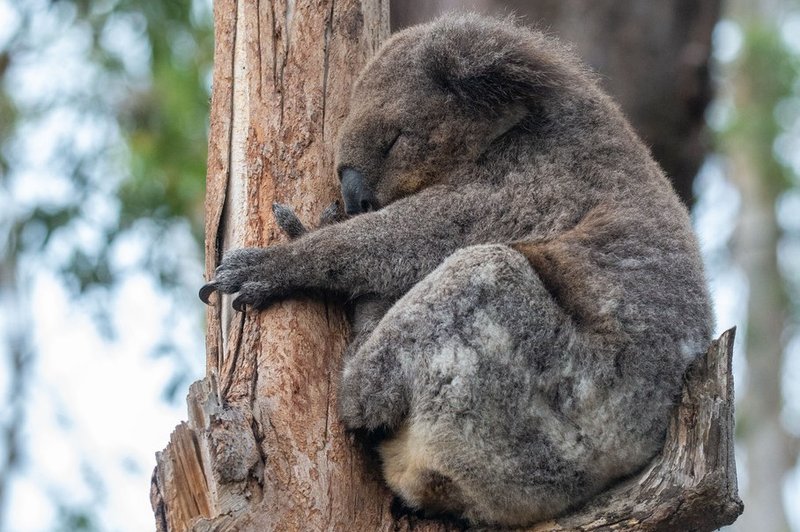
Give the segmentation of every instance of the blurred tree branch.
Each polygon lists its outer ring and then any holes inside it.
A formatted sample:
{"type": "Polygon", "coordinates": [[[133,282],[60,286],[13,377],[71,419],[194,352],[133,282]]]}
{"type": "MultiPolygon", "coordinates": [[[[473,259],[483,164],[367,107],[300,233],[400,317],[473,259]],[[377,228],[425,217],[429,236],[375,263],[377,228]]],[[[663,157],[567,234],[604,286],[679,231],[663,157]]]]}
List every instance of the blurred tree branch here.
{"type": "Polygon", "coordinates": [[[797,84],[800,79],[800,61],[781,38],[779,22],[789,3],[771,0],[755,2],[731,0],[730,15],[742,31],[742,47],[738,57],[730,67],[729,95],[733,105],[733,118],[721,135],[722,145],[728,156],[728,172],[740,191],[741,209],[733,247],[734,259],[743,269],[749,284],[744,348],[747,360],[747,385],[739,413],[738,440],[744,447],[747,484],[744,496],[748,508],[736,528],[743,530],[788,530],[787,512],[783,502],[784,483],[788,472],[796,465],[798,457],[798,436],[789,433],[783,421],[785,352],[791,333],[792,310],[790,304],[789,270],[780,266],[778,251],[786,236],[777,218],[776,207],[781,197],[796,181],[791,168],[776,156],[776,145],[784,130],[777,107],[781,103],[797,97],[797,84]]]}

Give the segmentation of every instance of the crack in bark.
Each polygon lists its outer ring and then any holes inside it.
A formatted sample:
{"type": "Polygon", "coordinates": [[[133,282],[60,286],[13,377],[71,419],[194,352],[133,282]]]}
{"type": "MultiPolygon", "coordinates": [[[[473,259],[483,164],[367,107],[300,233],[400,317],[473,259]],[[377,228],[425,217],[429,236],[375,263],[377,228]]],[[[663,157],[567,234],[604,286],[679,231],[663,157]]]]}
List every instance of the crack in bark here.
{"type": "Polygon", "coordinates": [[[262,96],[262,89],[264,84],[263,75],[262,37],[261,26],[261,7],[260,9],[261,0],[256,0],[256,28],[257,50],[258,81],[257,86],[257,91],[258,99],[261,100],[262,96]]]}
{"type": "Polygon", "coordinates": [[[324,444],[324,449],[328,448],[331,440],[330,435],[330,428],[329,423],[331,404],[331,376],[332,372],[327,372],[326,395],[328,402],[325,415],[324,433],[325,437],[324,444]]]}
{"type": "MultiPolygon", "coordinates": [[[[260,459],[263,465],[267,463],[267,457],[263,450],[262,445],[264,437],[262,426],[259,420],[256,416],[252,416],[251,419],[250,426],[256,442],[256,448],[260,459]]],[[[257,463],[249,472],[249,476],[254,479],[263,490],[264,485],[263,474],[263,469],[261,475],[254,474],[254,470],[258,465],[257,463]]],[[[251,413],[255,403],[255,402],[251,400],[251,413]]]]}
{"type": "MultiPolygon", "coordinates": [[[[278,447],[281,451],[282,456],[284,463],[289,464],[291,463],[283,445],[281,445],[281,439],[279,436],[279,432],[275,426],[271,418],[267,415],[267,421],[274,435],[278,447]]],[[[283,483],[283,487],[285,491],[288,491],[288,487],[292,484],[292,477],[291,473],[288,477],[288,482],[283,483]]]]}
{"type": "MultiPolygon", "coordinates": [[[[229,101],[230,109],[228,126],[227,165],[224,178],[225,182],[222,188],[222,207],[219,211],[219,216],[216,221],[217,225],[214,241],[214,266],[221,264],[225,242],[225,235],[227,231],[227,223],[230,217],[228,216],[232,170],[233,166],[233,142],[236,107],[235,102],[236,77],[235,73],[236,63],[234,59],[231,63],[230,72],[230,86],[229,101]]],[[[225,333],[219,335],[219,342],[215,364],[216,371],[220,371],[223,365],[225,352],[225,333]]],[[[232,26],[233,30],[232,43],[232,50],[236,50],[238,35],[238,0],[234,0],[234,5],[232,26]]],[[[223,302],[222,296],[218,295],[218,304],[215,309],[217,322],[224,325],[224,319],[222,306],[223,302]]]]}
{"type": "Polygon", "coordinates": [[[277,90],[278,83],[277,72],[277,52],[276,27],[274,6],[274,2],[270,1],[269,5],[270,7],[271,43],[272,41],[272,67],[273,85],[273,89],[277,90]]]}
{"type": "MultiPolygon", "coordinates": [[[[198,464],[200,465],[199,469],[202,475],[203,481],[206,488],[203,492],[204,495],[208,494],[208,488],[209,484],[208,479],[206,475],[205,467],[201,467],[204,463],[203,457],[200,448],[195,431],[191,429],[189,429],[193,445],[193,449],[195,453],[195,458],[198,464]]],[[[210,501],[209,501],[206,496],[204,499],[210,507],[210,501]]]]}
{"type": "Polygon", "coordinates": [[[288,39],[292,22],[294,10],[294,0],[286,0],[285,9],[285,30],[287,41],[287,51],[288,49],[288,39]]]}
{"type": "MultiPolygon", "coordinates": [[[[292,20],[292,16],[294,8],[294,0],[286,0],[284,7],[284,21],[283,36],[284,46],[281,64],[278,73],[278,85],[277,90],[279,94],[280,103],[279,116],[279,126],[282,130],[284,122],[284,113],[285,103],[284,76],[286,67],[288,63],[288,59],[290,48],[290,36],[291,30],[290,25],[292,20]]],[[[274,32],[273,34],[273,43],[274,41],[274,32]]],[[[273,22],[274,25],[274,17],[273,22]]]]}
{"type": "Polygon", "coordinates": [[[223,405],[227,405],[227,397],[231,387],[235,379],[236,368],[241,350],[243,341],[246,312],[240,313],[238,336],[236,338],[236,344],[233,349],[233,356],[226,378],[226,382],[221,394],[220,399],[223,405]]]}
{"type": "MultiPolygon", "coordinates": [[[[256,353],[256,359],[254,362],[253,370],[253,374],[251,377],[251,388],[250,392],[251,412],[255,411],[257,393],[257,388],[259,376],[259,363],[260,357],[256,353]]],[[[258,319],[254,325],[254,333],[260,337],[261,335],[260,321],[258,319]]]]}
{"type": "MultiPolygon", "coordinates": [[[[325,26],[323,37],[323,52],[324,56],[323,65],[322,96],[322,108],[321,131],[323,143],[325,139],[326,113],[328,94],[329,61],[330,49],[330,41],[333,31],[333,25],[335,0],[331,0],[331,4],[325,26]]],[[[327,307],[326,309],[326,317],[327,315],[327,307]]]]}
{"type": "MultiPolygon", "coordinates": [[[[232,60],[230,71],[230,108],[228,134],[227,168],[225,178],[225,183],[222,200],[222,205],[217,222],[217,231],[215,237],[215,264],[220,264],[222,257],[222,250],[224,246],[224,236],[226,225],[227,217],[229,189],[231,180],[233,149],[233,126],[235,119],[235,112],[236,108],[234,98],[236,82],[235,71],[236,62],[232,60]]],[[[232,49],[235,50],[238,36],[238,0],[234,0],[235,8],[233,14],[233,30],[232,49]]]]}

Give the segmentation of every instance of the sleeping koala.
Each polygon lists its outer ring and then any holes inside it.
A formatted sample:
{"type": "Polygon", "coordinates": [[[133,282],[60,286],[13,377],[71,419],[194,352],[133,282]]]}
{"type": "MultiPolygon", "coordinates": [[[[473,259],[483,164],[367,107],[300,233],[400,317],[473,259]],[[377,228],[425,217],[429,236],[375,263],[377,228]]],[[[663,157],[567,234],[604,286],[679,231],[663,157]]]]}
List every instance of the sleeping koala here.
{"type": "Polygon", "coordinates": [[[200,294],[205,302],[213,291],[238,294],[233,306],[259,308],[297,293],[326,291],[369,306],[371,319],[362,320],[346,356],[339,392],[340,416],[348,428],[381,429],[389,435],[380,446],[386,483],[411,507],[461,516],[476,524],[525,525],[560,514],[644,466],[662,445],[669,415],[688,365],[710,340],[711,314],[698,248],[686,213],[656,162],[594,78],[568,50],[550,38],[507,21],[462,14],[408,29],[390,38],[364,70],[353,88],[351,109],[339,138],[337,162],[347,220],[308,232],[298,229],[291,243],[230,252],[200,294]]]}

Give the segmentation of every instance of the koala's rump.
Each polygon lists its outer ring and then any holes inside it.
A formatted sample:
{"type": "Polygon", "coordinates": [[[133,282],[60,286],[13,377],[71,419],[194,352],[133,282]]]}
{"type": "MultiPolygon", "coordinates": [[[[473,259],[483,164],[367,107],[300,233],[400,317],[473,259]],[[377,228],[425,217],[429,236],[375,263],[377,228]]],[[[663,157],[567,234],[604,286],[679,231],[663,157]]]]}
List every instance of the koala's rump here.
{"type": "Polygon", "coordinates": [[[380,447],[387,484],[412,507],[463,515],[472,521],[512,525],[528,523],[562,510],[577,494],[595,489],[594,476],[582,470],[588,451],[578,443],[577,426],[555,413],[542,393],[545,381],[556,378],[545,367],[556,367],[565,353],[569,332],[563,322],[563,311],[555,306],[524,257],[504,245],[484,245],[459,250],[396,304],[384,318],[414,342],[393,338],[402,347],[396,355],[409,362],[413,387],[408,417],[394,436],[380,447]]]}

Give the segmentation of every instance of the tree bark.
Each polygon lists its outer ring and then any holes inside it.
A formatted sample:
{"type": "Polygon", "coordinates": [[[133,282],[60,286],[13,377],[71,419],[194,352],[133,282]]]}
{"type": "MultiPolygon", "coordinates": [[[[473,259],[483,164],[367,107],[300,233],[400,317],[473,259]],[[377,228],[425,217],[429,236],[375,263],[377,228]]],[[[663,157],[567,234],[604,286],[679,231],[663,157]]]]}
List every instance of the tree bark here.
{"type": "MultiPolygon", "coordinates": [[[[208,309],[207,377],[191,386],[188,401],[189,421],[179,424],[165,449],[158,454],[150,492],[158,531],[209,530],[454,530],[464,528],[458,523],[424,519],[401,509],[386,488],[366,443],[345,432],[337,417],[335,394],[346,329],[341,310],[327,303],[307,300],[286,302],[261,313],[233,314],[225,297],[208,309]]],[[[337,196],[332,147],[354,77],[388,32],[388,7],[385,0],[276,0],[271,2],[219,0],[215,1],[216,41],[206,212],[206,272],[210,278],[225,249],[251,245],[265,246],[282,238],[273,222],[270,206],[275,201],[293,205],[304,219],[312,219],[337,196]]],[[[643,473],[600,497],[571,516],[537,526],[534,530],[612,529],[617,528],[710,530],[730,521],[740,512],[732,450],[732,390],[729,371],[732,333],[727,333],[691,374],[664,450],[643,473]]]]}

